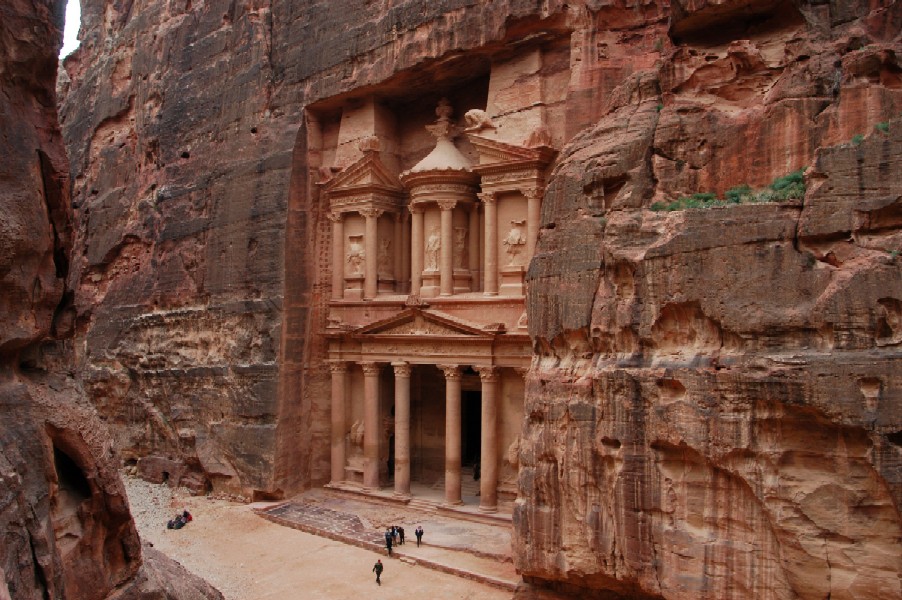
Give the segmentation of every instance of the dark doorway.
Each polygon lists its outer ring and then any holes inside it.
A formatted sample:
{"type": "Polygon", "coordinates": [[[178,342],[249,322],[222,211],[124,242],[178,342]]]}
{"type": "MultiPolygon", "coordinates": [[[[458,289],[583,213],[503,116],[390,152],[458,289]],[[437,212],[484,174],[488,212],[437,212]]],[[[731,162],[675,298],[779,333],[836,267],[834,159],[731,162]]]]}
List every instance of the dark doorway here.
{"type": "Polygon", "coordinates": [[[461,439],[461,461],[463,467],[472,467],[480,461],[481,441],[481,391],[462,391],[461,422],[462,426],[461,439]]]}

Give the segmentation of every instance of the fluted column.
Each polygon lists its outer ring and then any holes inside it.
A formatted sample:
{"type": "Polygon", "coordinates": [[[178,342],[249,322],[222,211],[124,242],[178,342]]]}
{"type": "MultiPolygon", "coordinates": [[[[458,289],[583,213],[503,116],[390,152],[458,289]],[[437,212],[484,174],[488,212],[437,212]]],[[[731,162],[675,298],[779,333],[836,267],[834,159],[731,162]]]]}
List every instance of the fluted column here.
{"type": "Polygon", "coordinates": [[[410,496],[410,388],[411,366],[405,362],[396,362],[392,363],[394,369],[395,381],[395,468],[394,479],[395,485],[394,492],[398,495],[410,496]]]}
{"type": "Polygon", "coordinates": [[[444,373],[446,381],[446,408],[445,457],[445,499],[448,504],[462,504],[461,495],[461,374],[460,367],[455,365],[437,365],[444,373]]]}
{"type": "Polygon", "coordinates": [[[365,261],[364,298],[375,298],[377,294],[378,272],[378,228],[377,226],[379,217],[383,211],[377,209],[367,208],[361,210],[361,214],[365,217],[365,261]]]}
{"type": "Polygon", "coordinates": [[[332,261],[332,300],[343,300],[344,292],[344,272],[345,258],[344,237],[343,214],[339,212],[333,212],[329,214],[329,219],[333,222],[332,231],[333,258],[332,261]]]}
{"type": "Polygon", "coordinates": [[[345,408],[346,396],[347,364],[343,362],[329,363],[331,374],[331,482],[335,484],[345,480],[346,450],[345,440],[346,428],[346,412],[345,408]]]}
{"type": "Polygon", "coordinates": [[[497,511],[498,459],[499,455],[497,429],[498,399],[498,390],[499,374],[496,366],[476,367],[481,379],[481,401],[482,405],[481,422],[480,505],[479,509],[484,512],[493,512],[497,511]]]}
{"type": "Polygon", "coordinates": [[[420,206],[409,206],[412,217],[411,246],[411,285],[410,294],[419,295],[422,284],[423,260],[424,236],[424,209],[420,206]]]}
{"type": "Polygon", "coordinates": [[[531,188],[523,192],[527,199],[527,242],[526,246],[527,252],[527,262],[534,256],[539,227],[541,216],[541,205],[542,193],[540,189],[536,188],[531,188]]]}
{"type": "Polygon", "coordinates": [[[399,293],[408,293],[410,289],[410,257],[411,259],[410,240],[409,213],[402,212],[398,215],[401,222],[401,248],[400,278],[401,284],[398,289],[399,293]]]}
{"type": "Polygon", "coordinates": [[[471,291],[476,291],[480,288],[479,271],[479,204],[473,203],[469,214],[468,263],[468,267],[471,273],[471,291]]]}
{"type": "Polygon", "coordinates": [[[478,194],[485,207],[485,247],[484,288],[484,295],[498,295],[498,252],[497,229],[497,214],[496,197],[494,193],[478,194]]]}
{"type": "Polygon", "coordinates": [[[364,375],[364,486],[373,489],[379,489],[379,381],[380,365],[376,363],[361,363],[364,375]]]}
{"type": "Polygon", "coordinates": [[[440,276],[440,295],[447,296],[453,294],[453,210],[457,203],[456,201],[442,201],[438,203],[441,210],[441,219],[440,276]]]}

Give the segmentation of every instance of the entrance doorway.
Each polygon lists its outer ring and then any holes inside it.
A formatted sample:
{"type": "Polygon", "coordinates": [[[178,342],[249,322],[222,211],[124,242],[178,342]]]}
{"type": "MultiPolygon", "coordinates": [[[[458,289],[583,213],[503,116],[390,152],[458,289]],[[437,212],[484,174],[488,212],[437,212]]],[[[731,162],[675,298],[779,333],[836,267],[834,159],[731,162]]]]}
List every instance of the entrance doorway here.
{"type": "Polygon", "coordinates": [[[461,438],[461,459],[462,467],[472,468],[479,463],[481,448],[481,391],[462,391],[461,438]]]}

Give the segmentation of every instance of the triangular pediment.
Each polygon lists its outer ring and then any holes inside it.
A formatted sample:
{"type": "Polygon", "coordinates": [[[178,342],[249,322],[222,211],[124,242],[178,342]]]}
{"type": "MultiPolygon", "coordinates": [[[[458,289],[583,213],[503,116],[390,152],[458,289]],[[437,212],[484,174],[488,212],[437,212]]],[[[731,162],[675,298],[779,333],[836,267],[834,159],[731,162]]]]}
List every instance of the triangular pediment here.
{"type": "Polygon", "coordinates": [[[334,194],[346,190],[359,191],[366,188],[381,189],[388,189],[402,191],[402,187],[398,178],[379,158],[377,152],[367,152],[364,156],[337,174],[326,186],[327,191],[334,194]]]}
{"type": "Polygon", "coordinates": [[[412,307],[398,313],[389,318],[374,322],[363,326],[351,332],[354,336],[414,336],[419,337],[428,336],[451,337],[489,337],[493,334],[481,328],[476,324],[469,323],[441,312],[412,307]]]}
{"type": "Polygon", "coordinates": [[[544,146],[536,148],[528,148],[473,134],[468,134],[467,137],[480,155],[480,165],[486,165],[500,163],[531,161],[542,163],[549,163],[554,153],[553,149],[544,146]]]}

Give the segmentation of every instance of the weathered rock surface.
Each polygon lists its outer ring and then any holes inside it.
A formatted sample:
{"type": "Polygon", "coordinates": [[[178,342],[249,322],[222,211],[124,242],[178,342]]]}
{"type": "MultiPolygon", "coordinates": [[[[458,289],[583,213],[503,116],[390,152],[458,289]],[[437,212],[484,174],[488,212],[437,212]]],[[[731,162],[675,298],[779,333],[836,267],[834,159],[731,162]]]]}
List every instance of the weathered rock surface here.
{"type": "Polygon", "coordinates": [[[143,564],[140,544],[118,474],[118,462],[111,441],[73,372],[74,357],[71,351],[73,312],[65,284],[71,247],[71,224],[67,161],[56,116],[55,79],[64,3],[53,0],[13,0],[0,8],[0,193],[0,416],[0,597],[9,600],[40,598],[56,599],[151,598],[222,598],[204,582],[186,576],[195,592],[190,596],[155,572],[176,569],[170,560],[157,557],[143,564]]]}
{"type": "Polygon", "coordinates": [[[77,232],[70,279],[79,313],[79,374],[124,452],[147,477],[247,496],[279,495],[328,478],[328,377],[321,338],[329,289],[328,222],[317,198],[318,165],[308,160],[305,107],[364,90],[407,101],[436,96],[534,36],[566,39],[569,78],[561,117],[565,143],[545,195],[537,255],[530,268],[529,321],[536,352],[527,392],[515,529],[518,566],[532,588],[522,592],[658,598],[895,598],[900,596],[902,477],[899,348],[902,312],[899,156],[902,106],[901,4],[742,1],[650,3],[509,1],[237,3],[221,0],[189,3],[85,1],[84,45],[66,64],[69,80],[63,112],[74,177],[77,232]],[[804,167],[808,192],[802,200],[674,212],[651,212],[651,204],[698,192],[722,194],[741,183],[757,188],[804,167]]]}

